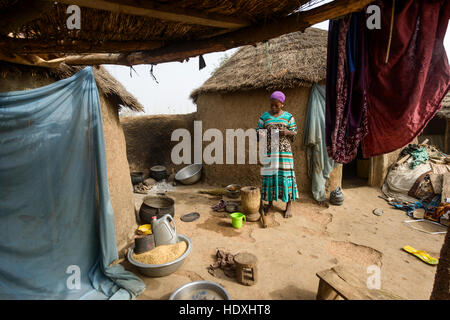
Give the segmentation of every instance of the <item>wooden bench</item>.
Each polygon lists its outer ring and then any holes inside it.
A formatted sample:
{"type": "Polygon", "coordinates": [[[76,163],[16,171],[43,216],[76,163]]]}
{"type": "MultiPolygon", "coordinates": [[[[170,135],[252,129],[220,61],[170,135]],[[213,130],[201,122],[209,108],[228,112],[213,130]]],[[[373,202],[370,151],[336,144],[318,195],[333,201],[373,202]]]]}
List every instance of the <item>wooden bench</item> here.
{"type": "Polygon", "coordinates": [[[384,290],[370,289],[367,288],[366,282],[359,279],[354,275],[355,273],[341,266],[337,266],[330,269],[319,272],[316,275],[320,278],[316,299],[319,300],[402,300],[402,298],[384,290]]]}

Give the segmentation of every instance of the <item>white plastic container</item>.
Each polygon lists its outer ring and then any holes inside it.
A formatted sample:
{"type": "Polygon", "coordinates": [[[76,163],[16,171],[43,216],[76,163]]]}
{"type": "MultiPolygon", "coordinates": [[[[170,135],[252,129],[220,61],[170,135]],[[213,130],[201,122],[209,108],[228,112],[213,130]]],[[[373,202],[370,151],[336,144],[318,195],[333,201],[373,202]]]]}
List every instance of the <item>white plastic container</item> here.
{"type": "Polygon", "coordinates": [[[154,236],[155,245],[157,246],[164,245],[173,244],[177,243],[177,235],[175,222],[171,215],[167,214],[159,219],[156,218],[156,216],[153,217],[151,223],[152,228],[152,232],[154,236]],[[172,222],[174,227],[171,226],[170,222],[172,222]]]}

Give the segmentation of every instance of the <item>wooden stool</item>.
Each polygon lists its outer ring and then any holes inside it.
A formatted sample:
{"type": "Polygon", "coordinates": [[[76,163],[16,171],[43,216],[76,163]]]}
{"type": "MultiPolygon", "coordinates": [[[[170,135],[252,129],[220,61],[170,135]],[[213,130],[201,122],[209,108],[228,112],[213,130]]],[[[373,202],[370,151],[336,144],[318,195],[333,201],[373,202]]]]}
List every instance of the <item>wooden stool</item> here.
{"type": "Polygon", "coordinates": [[[249,253],[237,253],[234,257],[236,276],[238,282],[245,285],[250,286],[255,284],[257,280],[257,267],[256,269],[257,258],[253,255],[249,253]]]}

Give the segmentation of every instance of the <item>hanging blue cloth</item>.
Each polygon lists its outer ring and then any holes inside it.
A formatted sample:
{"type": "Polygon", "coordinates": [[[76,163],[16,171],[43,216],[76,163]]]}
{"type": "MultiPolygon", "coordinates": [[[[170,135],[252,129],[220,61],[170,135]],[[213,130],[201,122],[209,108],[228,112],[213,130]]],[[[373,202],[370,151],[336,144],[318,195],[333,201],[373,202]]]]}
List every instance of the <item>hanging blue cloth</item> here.
{"type": "Polygon", "coordinates": [[[303,147],[305,150],[307,158],[308,174],[312,181],[312,193],[315,200],[320,202],[326,199],[325,183],[328,178],[329,180],[332,169],[338,165],[328,155],[326,146],[325,133],[325,101],[326,89],[324,85],[313,84],[308,103],[308,108],[305,125],[303,147]]]}
{"type": "Polygon", "coordinates": [[[113,210],[110,201],[107,179],[104,136],[99,98],[92,68],[88,67],[71,77],[37,89],[24,91],[0,93],[0,299],[128,299],[136,297],[145,290],[145,285],[138,277],[127,271],[120,265],[108,266],[118,257],[116,245],[113,210]]]}

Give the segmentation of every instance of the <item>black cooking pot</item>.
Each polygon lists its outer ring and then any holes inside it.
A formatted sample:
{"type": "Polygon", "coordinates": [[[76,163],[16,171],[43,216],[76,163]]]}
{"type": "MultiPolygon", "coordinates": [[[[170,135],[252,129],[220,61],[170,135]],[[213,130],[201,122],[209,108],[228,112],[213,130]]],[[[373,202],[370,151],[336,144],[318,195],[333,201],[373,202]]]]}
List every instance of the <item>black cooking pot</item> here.
{"type": "Polygon", "coordinates": [[[131,172],[130,174],[131,176],[132,184],[135,185],[143,182],[144,180],[144,176],[143,172],[131,172]]]}
{"type": "Polygon", "coordinates": [[[169,214],[174,218],[174,201],[172,198],[165,196],[146,196],[140,208],[139,215],[142,224],[151,224],[152,217],[156,215],[157,219],[158,219],[167,214],[169,214]]]}
{"type": "Polygon", "coordinates": [[[158,165],[150,168],[150,177],[151,177],[157,181],[160,181],[164,179],[167,179],[168,176],[166,167],[159,165],[158,165]]]}

